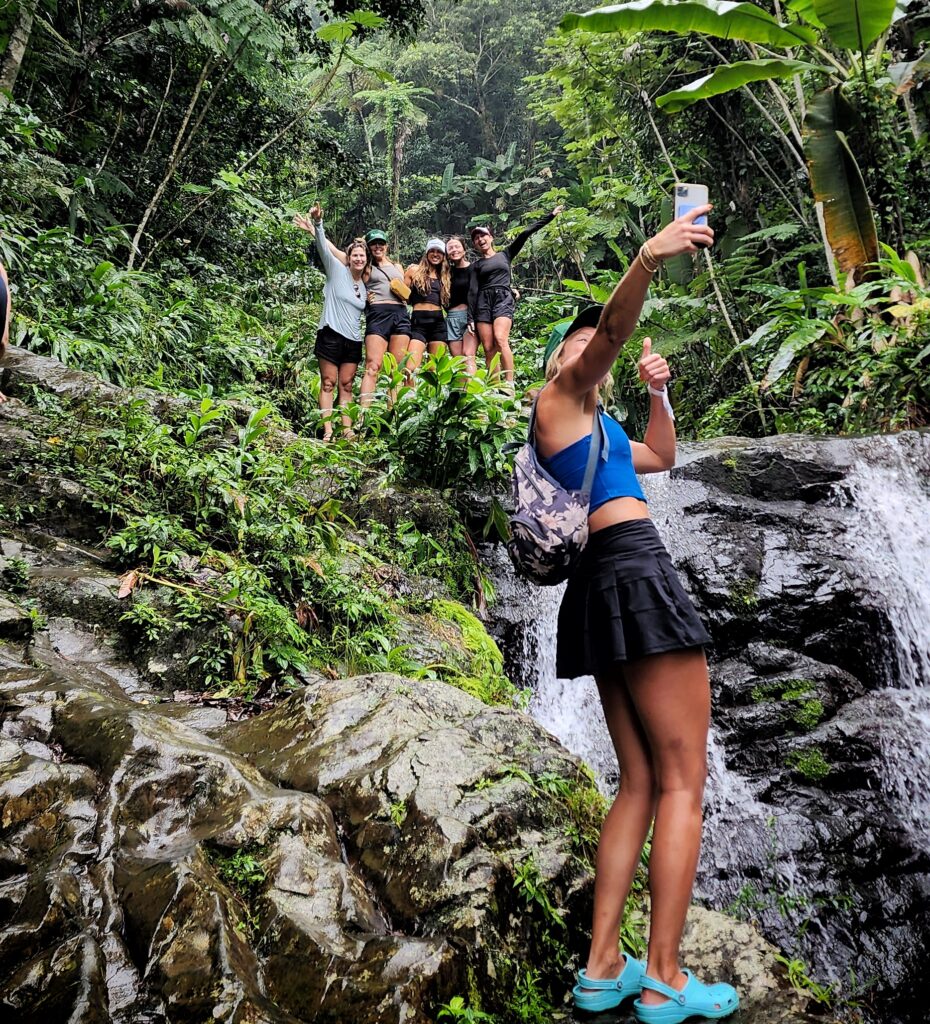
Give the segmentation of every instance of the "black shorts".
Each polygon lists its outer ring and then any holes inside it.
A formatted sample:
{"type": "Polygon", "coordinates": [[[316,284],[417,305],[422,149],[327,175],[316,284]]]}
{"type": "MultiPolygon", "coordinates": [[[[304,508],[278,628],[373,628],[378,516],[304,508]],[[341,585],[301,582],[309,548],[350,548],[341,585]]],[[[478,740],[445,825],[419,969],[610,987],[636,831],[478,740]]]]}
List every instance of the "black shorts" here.
{"type": "Polygon", "coordinates": [[[6,326],[8,313],[9,300],[7,288],[4,279],[0,276],[0,338],[1,340],[6,326]]]}
{"type": "Polygon", "coordinates": [[[569,581],[560,606],[558,622],[556,669],[559,678],[607,674],[618,664],[654,654],[703,646],[711,640],[680,581],[652,520],[640,519],[619,523],[592,534],[577,567],[569,581]]]}
{"type": "Polygon", "coordinates": [[[447,333],[445,317],[441,311],[414,310],[411,315],[411,326],[410,337],[425,344],[438,342],[447,343],[447,333]]]}
{"type": "Polygon", "coordinates": [[[339,366],[343,364],[359,364],[362,359],[362,342],[345,337],[324,324],[318,331],[314,351],[317,358],[333,363],[339,366]]]}
{"type": "Polygon", "coordinates": [[[512,289],[508,287],[496,286],[480,291],[476,300],[475,313],[475,323],[491,323],[499,317],[507,317],[513,319],[515,308],[515,301],[512,289]]]}
{"type": "Polygon", "coordinates": [[[411,333],[411,326],[409,314],[405,305],[387,303],[369,305],[366,316],[366,335],[377,335],[387,341],[393,335],[405,335],[409,337],[411,333]]]}

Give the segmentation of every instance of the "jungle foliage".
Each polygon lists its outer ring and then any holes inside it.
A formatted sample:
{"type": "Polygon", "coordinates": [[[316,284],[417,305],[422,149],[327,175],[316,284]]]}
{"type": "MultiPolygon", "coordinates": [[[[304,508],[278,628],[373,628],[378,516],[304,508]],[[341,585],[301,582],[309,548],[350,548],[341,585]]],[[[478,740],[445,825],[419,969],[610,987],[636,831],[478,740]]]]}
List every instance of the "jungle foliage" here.
{"type": "MultiPolygon", "coordinates": [[[[616,405],[635,435],[647,410],[635,372],[640,339],[648,333],[674,366],[673,394],[682,436],[887,430],[926,425],[930,416],[927,261],[930,256],[930,177],[927,166],[930,1],[861,0],[853,34],[831,0],[757,0],[724,14],[709,0],[656,0],[589,16],[569,0],[452,2],[191,0],[83,5],[70,0],[17,0],[0,9],[0,257],[10,271],[16,306],[13,341],[130,388],[147,387],[194,403],[178,423],[154,421],[147,407],[132,405],[115,418],[61,414],[63,444],[51,453],[107,495],[112,519],[105,536],[121,564],[185,587],[191,558],[217,573],[236,610],[212,607],[223,639],[203,681],[254,688],[270,677],[291,678],[303,665],[406,665],[391,615],[345,566],[391,563],[444,580],[448,596],[479,608],[488,595],[463,525],[440,535],[412,523],[396,532],[371,522],[359,553],[359,524],[339,503],[371,471],[390,483],[463,491],[506,474],[502,445],[522,434],[521,398],[540,378],[539,358],[550,325],[587,300],[605,300],[643,239],[667,218],[676,180],[710,184],[718,242],[712,252],[671,262],[655,281],[637,334],[618,359],[616,405]],[[416,259],[425,236],[485,221],[502,237],[558,201],[566,211],[528,244],[518,263],[517,394],[510,395],[483,372],[470,381],[457,360],[435,359],[393,412],[382,399],[399,374],[386,373],[360,442],[320,446],[313,336],[323,278],[290,217],[320,198],[336,241],[377,224],[389,230],[398,259],[416,259]],[[327,473],[339,483],[322,500],[313,489],[327,473]],[[315,624],[324,607],[342,610],[315,624]]],[[[153,636],[165,625],[140,603],[135,626],[153,636]]]]}

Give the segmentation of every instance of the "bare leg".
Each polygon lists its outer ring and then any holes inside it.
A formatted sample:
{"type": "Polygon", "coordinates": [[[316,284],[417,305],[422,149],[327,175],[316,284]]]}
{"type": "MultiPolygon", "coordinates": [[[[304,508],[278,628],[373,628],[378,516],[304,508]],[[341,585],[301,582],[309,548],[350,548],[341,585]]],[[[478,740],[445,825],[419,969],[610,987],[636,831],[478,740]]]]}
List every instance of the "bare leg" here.
{"type": "Polygon", "coordinates": [[[336,389],[339,370],[337,364],[324,359],[318,359],[321,381],[319,400],[319,407],[322,415],[323,431],[323,439],[326,441],[330,440],[333,432],[332,417],[334,390],[336,389]]]}
{"type": "Polygon", "coordinates": [[[484,352],[486,365],[490,372],[492,363],[496,350],[494,339],[492,323],[477,323],[476,327],[479,339],[484,352]]]}
{"type": "MultiPolygon", "coordinates": [[[[411,338],[407,335],[391,335],[388,350],[404,373],[405,387],[413,386],[413,370],[410,365],[410,361],[408,357],[411,352],[411,338]]],[[[392,389],[389,395],[389,402],[392,406],[397,397],[396,391],[392,389]]],[[[413,345],[423,345],[414,340],[413,345]]],[[[419,366],[419,357],[415,365],[419,366]]],[[[422,346],[419,353],[422,357],[422,346]]]]}
{"type": "Polygon", "coordinates": [[[416,338],[411,338],[407,350],[407,357],[406,368],[410,385],[413,386],[413,380],[422,363],[424,353],[426,349],[425,343],[416,338]]]}
{"type": "MultiPolygon", "coordinates": [[[[686,983],[678,964],[680,941],[691,896],[701,840],[703,791],[706,778],[706,747],[710,716],[710,698],[707,668],[703,650],[696,649],[651,656],[626,666],[625,675],[631,698],[649,745],[658,786],[658,796],[649,868],[651,915],[647,975],[679,989],[686,983]]],[[[665,996],[645,990],[641,997],[643,1004],[665,1003],[665,996]]]]}
{"type": "Polygon", "coordinates": [[[467,374],[471,377],[475,375],[476,371],[476,357],[478,345],[478,339],[476,335],[470,331],[466,331],[462,341],[462,353],[465,357],[467,374]]]}
{"type": "Polygon", "coordinates": [[[377,386],[377,382],[388,347],[388,341],[379,335],[368,334],[365,338],[365,368],[360,393],[360,403],[363,409],[367,408],[371,403],[377,386]]]}
{"type": "MultiPolygon", "coordinates": [[[[338,375],[338,400],[340,409],[344,409],[353,402],[353,394],[354,380],[359,364],[345,363],[339,366],[338,375]]],[[[342,418],[343,431],[348,435],[352,433],[352,418],[343,411],[342,418]]]]}
{"type": "Polygon", "coordinates": [[[430,356],[436,356],[444,352],[447,346],[447,342],[437,341],[429,342],[428,347],[428,352],[430,356]]]}
{"type": "Polygon", "coordinates": [[[647,741],[622,675],[619,671],[614,675],[597,679],[601,702],[620,768],[620,784],[619,791],[603,824],[597,852],[592,939],[585,974],[591,979],[616,978],[622,967],[618,951],[618,938],[623,911],[655,809],[657,785],[647,741]]]}
{"type": "Polygon", "coordinates": [[[508,317],[499,317],[494,320],[492,327],[495,348],[500,357],[501,366],[506,381],[512,385],[514,378],[514,361],[509,341],[513,320],[508,317]]]}

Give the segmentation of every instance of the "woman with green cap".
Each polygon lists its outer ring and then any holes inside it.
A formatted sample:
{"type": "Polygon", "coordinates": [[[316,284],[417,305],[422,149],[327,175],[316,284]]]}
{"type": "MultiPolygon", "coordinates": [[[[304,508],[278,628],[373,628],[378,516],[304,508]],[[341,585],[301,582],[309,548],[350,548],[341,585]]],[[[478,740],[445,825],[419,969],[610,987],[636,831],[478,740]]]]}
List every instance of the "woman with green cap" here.
{"type": "Polygon", "coordinates": [[[411,291],[404,281],[404,269],[388,259],[388,238],[381,229],[372,229],[364,236],[371,255],[371,267],[367,281],[368,297],[365,340],[365,366],[360,399],[363,407],[370,405],[386,353],[390,353],[399,365],[405,365],[410,342],[411,325],[406,303],[411,291]]]}
{"type": "Polygon", "coordinates": [[[665,387],[670,376],[667,362],[644,341],[638,372],[650,395],[650,414],[643,442],[630,441],[620,425],[601,411],[599,397],[622,347],[635,330],[649,284],[662,261],[712,244],[713,230],[694,221],[711,210],[706,205],[690,211],[647,241],[604,307],[590,307],[552,335],[546,356],[546,384],[537,398],[534,441],[541,468],[565,489],[579,490],[588,459],[596,417],[601,416],[599,436],[604,439],[591,491],[588,542],[567,583],[558,618],[556,669],[560,679],[594,675],[620,768],[620,787],[602,828],[596,862],[592,939],[586,967],[580,971],[573,992],[577,1008],[599,1013],[635,996],[634,1014],[642,1024],[679,1024],[691,1016],[720,1019],[738,1008],[738,993],[728,984],[705,985],[679,966],[679,946],[691,895],[700,845],[710,707],[708,670],[703,648],[710,639],[679,579],[652,521],[636,474],[666,471],[675,463],[676,435],[665,387]],[[624,908],[650,826],[653,830],[649,867],[651,917],[646,964],[620,952],[618,939],[624,908]]]}

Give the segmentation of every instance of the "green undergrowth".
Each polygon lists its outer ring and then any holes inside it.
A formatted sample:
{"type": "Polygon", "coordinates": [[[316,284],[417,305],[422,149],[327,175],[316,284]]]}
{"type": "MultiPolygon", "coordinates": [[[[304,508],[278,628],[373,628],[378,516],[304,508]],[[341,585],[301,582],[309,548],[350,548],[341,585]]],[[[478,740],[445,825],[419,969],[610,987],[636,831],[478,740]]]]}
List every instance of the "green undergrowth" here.
{"type": "MultiPolygon", "coordinates": [[[[361,483],[383,472],[384,446],[379,440],[327,443],[288,432],[281,412],[270,404],[252,408],[220,402],[205,388],[179,402],[154,406],[150,396],[129,392],[122,403],[68,402],[38,389],[22,397],[45,417],[47,434],[32,464],[23,462],[18,477],[27,482],[35,473],[80,484],[83,504],[123,578],[123,628],[132,646],[168,644],[189,648],[190,686],[217,694],[249,697],[271,685],[293,687],[310,668],[337,675],[384,670],[447,681],[490,703],[511,703],[519,695],[503,672],[501,653],[466,604],[483,603],[491,593],[462,522],[452,511],[436,529],[407,522],[391,529],[367,518],[367,506],[358,499],[361,483]],[[423,655],[405,634],[412,621],[453,624],[435,637],[443,656],[423,655]],[[413,587],[397,593],[390,583],[399,572],[449,596],[424,600],[413,587]]],[[[42,496],[37,503],[7,503],[6,517],[19,522],[41,522],[53,509],[42,496]]]]}
{"type": "Polygon", "coordinates": [[[212,845],[207,848],[207,855],[216,872],[234,894],[241,919],[236,926],[239,930],[254,938],[258,930],[258,915],[257,900],[264,888],[268,876],[263,861],[268,849],[261,845],[253,843],[232,851],[212,845]]]}

